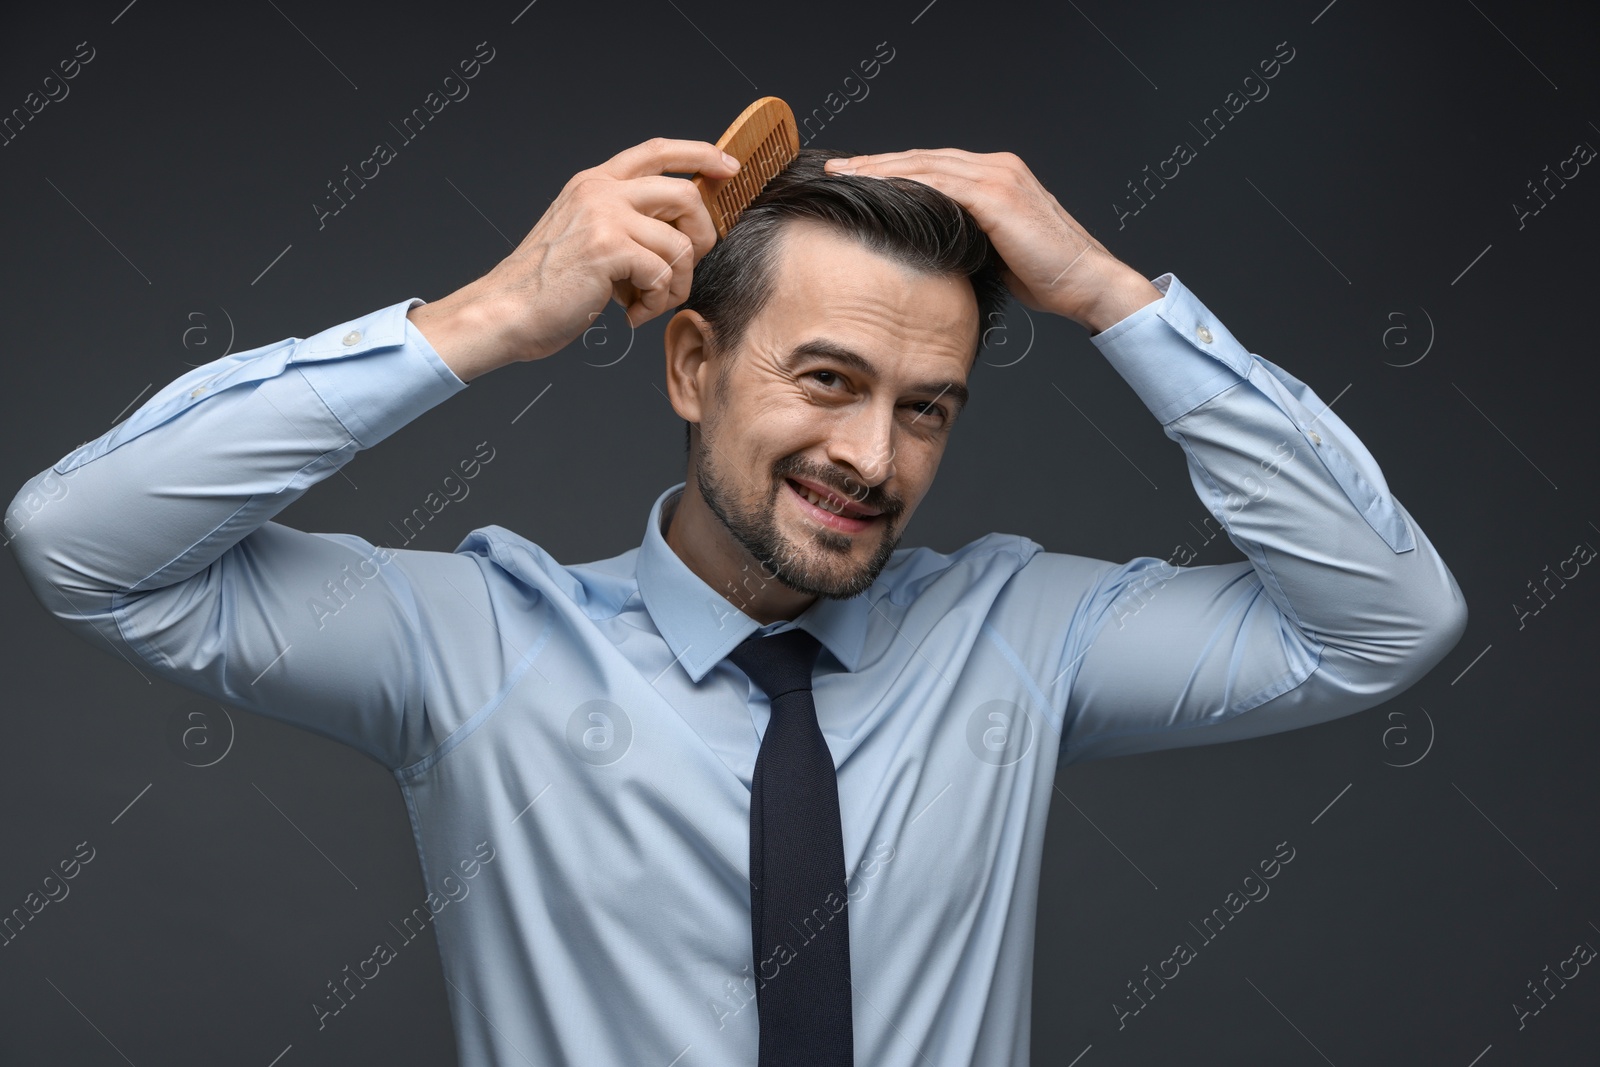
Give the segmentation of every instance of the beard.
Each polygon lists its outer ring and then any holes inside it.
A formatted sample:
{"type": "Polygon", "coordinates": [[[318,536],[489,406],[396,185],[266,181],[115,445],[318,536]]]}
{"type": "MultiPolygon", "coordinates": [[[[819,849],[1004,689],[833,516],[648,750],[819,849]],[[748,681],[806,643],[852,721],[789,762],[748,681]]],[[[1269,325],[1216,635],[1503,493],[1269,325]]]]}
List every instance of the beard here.
{"type": "Polygon", "coordinates": [[[839,481],[831,470],[810,468],[794,455],[775,463],[765,501],[748,504],[737,488],[751,479],[739,471],[722,471],[714,461],[719,452],[702,422],[695,457],[695,479],[702,498],[733,538],[758,561],[764,577],[776,580],[797,593],[833,599],[850,599],[870,588],[888,562],[901,539],[896,521],[902,509],[897,502],[887,499],[872,503],[883,510],[875,521],[879,528],[854,535],[814,526],[798,541],[780,531],[777,515],[779,494],[789,492],[785,479],[792,474],[832,487],[839,481]],[[877,545],[868,560],[858,562],[853,555],[859,538],[877,536],[877,545]]]}

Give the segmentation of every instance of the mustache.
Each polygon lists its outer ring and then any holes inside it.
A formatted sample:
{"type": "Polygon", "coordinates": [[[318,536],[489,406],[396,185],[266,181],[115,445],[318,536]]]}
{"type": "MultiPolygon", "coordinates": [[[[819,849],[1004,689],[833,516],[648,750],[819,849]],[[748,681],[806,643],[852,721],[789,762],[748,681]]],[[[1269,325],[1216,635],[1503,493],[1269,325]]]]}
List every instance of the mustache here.
{"type": "Polygon", "coordinates": [[[777,464],[775,472],[780,479],[802,478],[826,487],[840,497],[855,504],[878,511],[887,519],[897,518],[904,507],[898,499],[876,492],[849,475],[844,475],[829,469],[817,469],[790,462],[777,464]]]}

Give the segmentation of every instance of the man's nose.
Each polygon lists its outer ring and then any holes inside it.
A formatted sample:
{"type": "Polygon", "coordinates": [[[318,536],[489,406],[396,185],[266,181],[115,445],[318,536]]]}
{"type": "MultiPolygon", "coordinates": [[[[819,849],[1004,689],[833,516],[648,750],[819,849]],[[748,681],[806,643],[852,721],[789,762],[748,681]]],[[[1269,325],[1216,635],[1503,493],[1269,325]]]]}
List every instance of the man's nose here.
{"type": "Polygon", "coordinates": [[[892,407],[875,406],[859,410],[838,424],[830,435],[828,450],[830,460],[853,473],[845,487],[857,499],[863,497],[867,490],[889,479],[894,474],[895,436],[894,413],[892,407]]]}

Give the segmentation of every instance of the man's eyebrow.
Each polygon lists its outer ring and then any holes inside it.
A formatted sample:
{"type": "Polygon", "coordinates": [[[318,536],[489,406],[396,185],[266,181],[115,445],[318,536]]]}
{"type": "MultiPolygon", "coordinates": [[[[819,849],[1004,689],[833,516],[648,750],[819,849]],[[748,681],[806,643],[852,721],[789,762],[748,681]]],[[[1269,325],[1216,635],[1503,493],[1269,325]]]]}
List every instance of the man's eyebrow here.
{"type": "MultiPolygon", "coordinates": [[[[866,376],[877,377],[877,369],[863,356],[846,346],[825,338],[814,338],[797,343],[779,363],[784,370],[791,370],[808,358],[815,357],[825,358],[849,367],[866,376]]],[[[958,411],[966,407],[969,397],[969,389],[958,381],[925,381],[911,384],[910,391],[952,398],[958,411]]]]}

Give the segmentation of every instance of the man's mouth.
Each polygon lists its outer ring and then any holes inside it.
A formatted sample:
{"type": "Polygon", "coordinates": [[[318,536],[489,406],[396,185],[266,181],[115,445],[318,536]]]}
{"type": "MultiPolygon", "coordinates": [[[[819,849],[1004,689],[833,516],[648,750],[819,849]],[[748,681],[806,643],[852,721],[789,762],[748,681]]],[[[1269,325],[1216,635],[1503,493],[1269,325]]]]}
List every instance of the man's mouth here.
{"type": "Polygon", "coordinates": [[[833,529],[853,533],[868,529],[876,519],[879,513],[844,499],[833,493],[820,491],[812,485],[785,478],[786,484],[808,514],[817,521],[833,529]]]}

